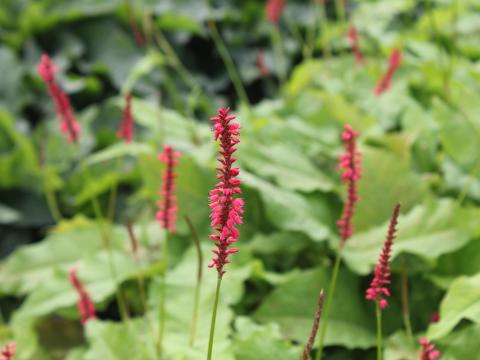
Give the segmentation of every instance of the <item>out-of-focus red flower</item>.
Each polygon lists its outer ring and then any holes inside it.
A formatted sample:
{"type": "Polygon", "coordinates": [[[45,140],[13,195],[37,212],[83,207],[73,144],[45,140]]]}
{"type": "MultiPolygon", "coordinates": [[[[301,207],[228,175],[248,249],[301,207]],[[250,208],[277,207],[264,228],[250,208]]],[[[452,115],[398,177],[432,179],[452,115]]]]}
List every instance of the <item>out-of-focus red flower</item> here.
{"type": "Polygon", "coordinates": [[[360,133],[353,130],[351,126],[347,124],[342,133],[341,138],[345,145],[345,153],[339,156],[339,163],[338,167],[343,170],[342,175],[342,179],[345,184],[347,184],[347,199],[341,216],[337,223],[342,240],[341,245],[342,247],[345,242],[353,233],[353,226],[352,221],[355,205],[359,199],[357,192],[357,185],[358,181],[361,177],[360,154],[356,149],[356,139],[360,133]]]}
{"type": "Polygon", "coordinates": [[[362,52],[359,45],[359,35],[357,30],[355,26],[353,24],[349,29],[348,34],[348,38],[354,54],[355,58],[357,64],[362,64],[364,61],[363,53],[362,52]]]}
{"type": "Polygon", "coordinates": [[[214,122],[213,128],[215,140],[220,140],[221,149],[219,152],[221,156],[217,159],[220,164],[217,177],[220,181],[216,184],[215,188],[210,192],[211,224],[216,233],[209,237],[214,241],[217,248],[213,252],[216,256],[209,265],[209,267],[216,267],[219,277],[222,277],[225,272],[224,266],[229,263],[228,256],[239,251],[235,247],[229,248],[233,243],[237,241],[240,235],[236,226],[242,223],[242,216],[244,203],[242,199],[236,197],[236,195],[241,193],[240,185],[240,181],[237,177],[239,173],[239,168],[232,166],[236,160],[233,156],[237,149],[235,146],[239,143],[239,124],[232,121],[237,117],[229,114],[230,108],[219,108],[217,116],[210,119],[214,122]]]}
{"type": "Polygon", "coordinates": [[[390,284],[390,261],[392,245],[396,235],[396,228],[400,211],[400,204],[397,204],[394,209],[391,218],[385,243],[379,258],[378,264],[375,268],[374,273],[374,277],[370,285],[370,287],[366,292],[366,300],[376,301],[382,309],[386,308],[388,305],[387,297],[390,297],[390,292],[387,286],[390,284]]]}
{"type": "Polygon", "coordinates": [[[119,138],[123,138],[126,143],[130,143],[133,139],[134,121],[131,108],[131,96],[129,93],[125,98],[125,107],[123,113],[121,125],[117,135],[119,138]]]}
{"type": "Polygon", "coordinates": [[[37,71],[47,85],[50,96],[55,106],[57,115],[60,121],[60,131],[66,136],[68,143],[76,142],[80,133],[80,126],[76,120],[69,100],[66,94],[61,89],[55,80],[55,74],[58,70],[53,63],[47,54],[43,54],[40,62],[37,67],[37,71]]]}
{"type": "Polygon", "coordinates": [[[262,50],[258,50],[256,56],[256,66],[259,73],[261,77],[265,78],[266,77],[269,75],[269,70],[265,62],[265,56],[263,51],[262,50]]]}
{"type": "Polygon", "coordinates": [[[4,346],[0,353],[1,355],[0,360],[12,360],[16,353],[16,344],[14,343],[9,343],[4,346]]]}
{"type": "Polygon", "coordinates": [[[440,316],[438,312],[434,312],[431,317],[431,323],[435,323],[439,322],[440,318],[440,316]]]}
{"type": "Polygon", "coordinates": [[[277,25],[279,22],[283,11],[286,5],[286,1],[284,0],[267,0],[266,7],[266,12],[267,18],[272,24],[277,25]]]}
{"type": "Polygon", "coordinates": [[[426,338],[422,337],[419,342],[422,347],[422,350],[420,356],[420,360],[435,360],[439,358],[441,354],[436,348],[434,344],[430,343],[426,338]]]}
{"type": "Polygon", "coordinates": [[[388,69],[383,76],[378,82],[374,90],[374,95],[379,96],[388,90],[391,86],[392,80],[394,75],[396,71],[399,67],[401,63],[402,57],[401,53],[399,49],[394,49],[390,56],[389,61],[388,69]]]}
{"type": "Polygon", "coordinates": [[[80,315],[82,325],[86,324],[88,321],[96,318],[95,306],[91,299],[89,294],[77,275],[77,269],[73,266],[69,271],[69,280],[72,285],[75,289],[78,295],[77,307],[80,315]]]}
{"type": "Polygon", "coordinates": [[[157,220],[158,220],[163,228],[166,229],[172,233],[175,231],[175,225],[177,210],[178,210],[176,201],[175,188],[175,180],[177,175],[174,171],[174,167],[178,164],[178,160],[181,155],[180,152],[176,151],[169,145],[165,145],[163,151],[158,157],[166,166],[163,175],[163,179],[160,193],[161,199],[158,203],[159,209],[156,215],[157,220]]]}

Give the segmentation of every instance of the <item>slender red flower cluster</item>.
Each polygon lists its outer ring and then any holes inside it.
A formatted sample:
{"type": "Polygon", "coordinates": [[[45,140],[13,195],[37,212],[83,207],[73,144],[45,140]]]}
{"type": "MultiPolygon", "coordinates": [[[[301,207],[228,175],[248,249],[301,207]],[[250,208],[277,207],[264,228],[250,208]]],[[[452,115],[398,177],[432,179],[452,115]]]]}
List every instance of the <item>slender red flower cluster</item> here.
{"type": "Polygon", "coordinates": [[[156,215],[157,220],[158,220],[163,228],[166,229],[172,233],[175,231],[175,223],[177,216],[177,206],[175,192],[175,180],[178,175],[174,172],[174,168],[178,163],[178,159],[181,155],[181,153],[175,150],[169,145],[165,145],[162,153],[158,157],[166,166],[164,171],[162,184],[160,192],[161,200],[158,202],[159,210],[156,215]]]}
{"type": "Polygon", "coordinates": [[[231,156],[237,151],[236,146],[239,142],[239,124],[232,121],[237,117],[229,114],[231,108],[220,108],[218,111],[218,116],[210,118],[214,123],[213,127],[215,140],[220,140],[221,149],[218,153],[222,156],[217,159],[222,166],[217,167],[218,173],[217,177],[220,181],[216,185],[214,189],[210,191],[211,225],[217,234],[209,236],[218,248],[212,251],[216,256],[209,265],[210,268],[215,266],[220,278],[225,273],[224,266],[229,263],[228,256],[238,251],[236,247],[230,248],[228,247],[238,240],[240,234],[236,226],[242,223],[242,218],[244,202],[241,198],[234,197],[241,192],[240,186],[240,181],[237,177],[239,173],[239,168],[232,166],[237,159],[231,156]]]}
{"type": "Polygon", "coordinates": [[[73,267],[69,271],[69,280],[70,282],[77,292],[79,298],[77,303],[77,307],[80,315],[81,321],[83,325],[89,321],[96,318],[95,306],[88,293],[86,289],[80,280],[77,275],[77,269],[73,267]]]}
{"type": "Polygon", "coordinates": [[[378,96],[382,94],[390,88],[394,74],[399,67],[401,63],[402,57],[401,53],[399,49],[394,49],[390,56],[389,61],[388,69],[383,76],[379,81],[376,86],[374,90],[374,95],[378,96]]]}
{"type": "Polygon", "coordinates": [[[123,113],[121,125],[117,135],[119,138],[123,138],[126,143],[130,143],[133,139],[134,121],[131,108],[131,96],[129,93],[125,98],[125,107],[123,113]]]}
{"type": "Polygon", "coordinates": [[[422,337],[419,342],[422,347],[422,350],[420,356],[420,360],[435,360],[439,358],[441,354],[435,347],[435,345],[429,342],[426,338],[422,337]]]}
{"type": "Polygon", "coordinates": [[[265,58],[264,53],[262,50],[258,50],[256,56],[256,66],[259,73],[261,77],[265,78],[266,77],[269,75],[269,70],[265,62],[265,58]]]}
{"type": "Polygon", "coordinates": [[[281,16],[286,4],[284,0],[267,0],[266,8],[266,12],[267,18],[272,24],[276,25],[279,23],[280,19],[281,16]]]}
{"type": "Polygon", "coordinates": [[[50,96],[53,100],[60,123],[60,131],[66,136],[68,143],[76,142],[80,134],[80,124],[76,121],[69,99],[59,86],[55,80],[55,74],[58,70],[53,63],[47,54],[43,54],[40,62],[37,67],[37,71],[47,85],[50,96]]]}
{"type": "Polygon", "coordinates": [[[353,234],[353,227],[352,220],[354,212],[354,208],[359,199],[357,192],[357,182],[361,177],[360,154],[356,149],[356,139],[359,135],[359,131],[354,131],[351,126],[346,124],[342,133],[341,138],[345,145],[345,153],[339,156],[339,168],[343,169],[342,178],[343,182],[347,185],[347,199],[341,216],[337,223],[342,240],[341,244],[343,247],[344,242],[353,234]]]}
{"type": "Polygon", "coordinates": [[[382,310],[389,305],[385,297],[390,297],[390,292],[387,286],[390,282],[390,263],[391,251],[396,234],[397,229],[396,228],[400,211],[400,204],[397,204],[394,209],[391,217],[387,235],[382,251],[379,258],[378,263],[374,270],[374,277],[371,282],[370,287],[366,292],[366,300],[376,301],[382,310]]]}
{"type": "Polygon", "coordinates": [[[362,52],[359,45],[359,35],[357,30],[355,26],[353,25],[349,28],[348,35],[348,39],[352,48],[352,51],[355,57],[356,63],[361,65],[364,61],[363,53],[362,52]]]}
{"type": "Polygon", "coordinates": [[[1,351],[1,355],[0,360],[12,360],[15,355],[16,351],[16,344],[14,343],[9,343],[5,345],[5,346],[1,351]]]}
{"type": "Polygon", "coordinates": [[[438,323],[440,320],[440,314],[438,312],[434,312],[431,316],[431,323],[438,323]]]}

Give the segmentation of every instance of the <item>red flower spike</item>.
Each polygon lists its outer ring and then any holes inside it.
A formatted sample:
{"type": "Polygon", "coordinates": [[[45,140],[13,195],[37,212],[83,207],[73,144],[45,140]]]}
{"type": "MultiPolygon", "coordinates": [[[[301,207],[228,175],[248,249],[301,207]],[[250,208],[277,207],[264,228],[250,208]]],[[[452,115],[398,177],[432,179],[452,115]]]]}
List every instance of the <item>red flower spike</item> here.
{"type": "Polygon", "coordinates": [[[266,77],[269,75],[269,70],[265,62],[265,58],[264,53],[262,50],[258,50],[256,56],[256,66],[259,73],[261,77],[265,78],[266,77]]]}
{"type": "Polygon", "coordinates": [[[0,355],[1,355],[0,360],[12,360],[16,353],[16,344],[14,343],[9,343],[4,346],[5,347],[1,350],[0,355]]]}
{"type": "Polygon", "coordinates": [[[40,62],[37,67],[38,72],[47,86],[48,90],[56,109],[57,116],[60,121],[60,130],[66,137],[68,142],[73,143],[77,141],[80,134],[80,125],[76,120],[68,97],[61,89],[55,80],[55,73],[57,73],[58,69],[53,63],[47,54],[43,54],[40,62]]]}
{"type": "Polygon", "coordinates": [[[117,135],[119,138],[123,138],[126,143],[130,143],[133,139],[134,121],[131,108],[131,96],[130,94],[125,97],[125,107],[123,113],[121,125],[117,135]]]}
{"type": "Polygon", "coordinates": [[[86,324],[88,321],[96,318],[95,306],[88,293],[86,289],[80,280],[77,275],[77,269],[73,267],[69,270],[69,280],[72,285],[75,289],[78,295],[78,299],[77,306],[80,316],[82,325],[86,324]]]}
{"type": "Polygon", "coordinates": [[[373,93],[377,96],[379,96],[388,90],[391,86],[392,81],[394,74],[399,67],[401,63],[402,57],[401,53],[399,49],[394,49],[390,56],[389,61],[389,65],[387,70],[383,76],[379,81],[376,86],[373,93]]]}
{"type": "Polygon", "coordinates": [[[357,30],[355,26],[352,25],[349,29],[348,34],[348,39],[352,48],[352,51],[355,57],[356,63],[359,64],[363,64],[364,60],[363,54],[360,49],[359,42],[359,35],[357,30]]]}
{"type": "Polygon", "coordinates": [[[390,282],[390,263],[391,251],[396,234],[397,229],[396,228],[400,211],[400,204],[397,204],[394,209],[391,217],[387,235],[382,251],[379,258],[378,263],[374,270],[374,277],[370,285],[370,287],[366,292],[366,299],[377,302],[381,309],[387,308],[388,304],[387,297],[390,297],[390,292],[387,287],[390,282]]]}
{"type": "Polygon", "coordinates": [[[218,116],[210,118],[214,123],[213,127],[215,140],[220,140],[221,149],[218,153],[222,156],[216,159],[222,164],[217,168],[218,172],[217,178],[220,180],[216,185],[214,189],[210,191],[211,225],[216,234],[210,236],[217,248],[213,252],[216,256],[208,266],[211,268],[215,266],[220,278],[225,274],[224,266],[229,263],[228,256],[238,251],[237,248],[228,248],[238,240],[240,234],[236,226],[242,223],[243,208],[244,204],[243,200],[234,196],[241,193],[240,184],[240,180],[236,178],[239,173],[239,168],[232,167],[237,158],[231,157],[237,150],[235,146],[239,143],[239,124],[232,121],[237,117],[229,114],[231,108],[220,108],[218,111],[218,116]]]}
{"type": "Polygon", "coordinates": [[[347,200],[340,218],[337,222],[342,240],[341,241],[341,247],[345,242],[353,233],[353,226],[352,221],[355,205],[358,202],[359,198],[357,194],[357,185],[358,181],[361,177],[360,154],[356,149],[356,139],[359,135],[359,131],[354,131],[351,126],[347,124],[344,128],[344,130],[341,135],[341,138],[345,145],[345,153],[339,156],[339,168],[343,169],[342,178],[343,182],[347,184],[347,200]]]}
{"type": "Polygon", "coordinates": [[[283,11],[286,5],[286,4],[285,0],[267,0],[266,8],[266,12],[267,18],[272,24],[277,25],[279,22],[283,11]]]}
{"type": "Polygon", "coordinates": [[[178,163],[178,159],[181,155],[181,153],[175,150],[169,145],[165,145],[162,153],[157,158],[166,165],[163,175],[163,179],[160,194],[161,199],[158,203],[159,209],[156,214],[156,218],[160,223],[162,227],[172,233],[175,232],[175,223],[177,216],[176,214],[178,209],[176,204],[175,187],[175,180],[178,175],[174,172],[174,168],[178,163]]]}
{"type": "Polygon", "coordinates": [[[440,320],[440,316],[438,312],[434,312],[431,316],[431,323],[438,323],[440,320]]]}
{"type": "Polygon", "coordinates": [[[435,345],[429,342],[426,338],[422,337],[419,342],[422,347],[422,350],[420,356],[420,360],[435,360],[439,358],[441,354],[435,347],[435,345]]]}

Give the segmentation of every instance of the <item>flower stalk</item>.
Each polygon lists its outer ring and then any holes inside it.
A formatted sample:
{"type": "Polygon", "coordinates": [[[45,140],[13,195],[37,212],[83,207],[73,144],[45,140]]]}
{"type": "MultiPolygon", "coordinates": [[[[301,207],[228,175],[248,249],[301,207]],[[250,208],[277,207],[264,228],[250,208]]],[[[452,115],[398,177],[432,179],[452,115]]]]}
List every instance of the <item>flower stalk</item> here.
{"type": "Polygon", "coordinates": [[[342,180],[347,186],[347,200],[344,206],[340,219],[337,221],[338,231],[341,237],[335,260],[326,300],[325,304],[324,319],[319,332],[318,347],[316,356],[316,360],[320,360],[323,353],[324,341],[326,334],[338,276],[341,262],[341,253],[346,241],[353,233],[352,219],[354,214],[355,206],[359,199],[357,187],[361,177],[360,154],[357,150],[356,140],[359,135],[359,131],[354,131],[351,125],[346,124],[341,135],[341,139],[345,147],[345,153],[340,155],[338,167],[343,170],[342,175],[342,180]]]}
{"type": "Polygon", "coordinates": [[[310,355],[311,350],[312,350],[317,333],[321,317],[323,307],[324,297],[324,292],[321,288],[319,295],[317,306],[311,331],[305,348],[301,356],[300,360],[308,360],[310,355]]]}

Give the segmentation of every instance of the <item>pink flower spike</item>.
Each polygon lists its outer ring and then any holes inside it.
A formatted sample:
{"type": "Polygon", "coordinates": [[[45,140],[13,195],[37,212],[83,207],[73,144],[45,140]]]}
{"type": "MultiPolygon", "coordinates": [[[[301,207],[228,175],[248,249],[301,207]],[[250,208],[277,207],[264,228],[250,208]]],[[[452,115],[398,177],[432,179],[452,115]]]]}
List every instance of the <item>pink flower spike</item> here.
{"type": "Polygon", "coordinates": [[[400,66],[402,57],[399,49],[394,49],[391,54],[389,60],[389,65],[387,70],[383,76],[379,81],[376,86],[373,93],[377,96],[379,96],[388,90],[391,86],[392,81],[394,74],[399,67],[400,66]]]}
{"type": "Polygon", "coordinates": [[[134,119],[132,114],[131,103],[131,96],[129,93],[125,98],[125,107],[123,113],[121,125],[117,135],[119,138],[123,138],[126,143],[130,143],[133,139],[134,119]]]}
{"type": "Polygon", "coordinates": [[[16,344],[12,342],[5,345],[3,349],[1,350],[0,355],[1,355],[0,360],[12,360],[16,353],[16,344]]]}
{"type": "Polygon", "coordinates": [[[55,75],[58,71],[58,69],[53,63],[47,54],[43,54],[40,62],[37,66],[37,71],[47,86],[48,90],[56,109],[57,116],[60,121],[60,130],[65,136],[68,142],[72,143],[77,142],[80,132],[80,126],[75,117],[68,97],[59,86],[55,80],[55,75]]]}
{"type": "Polygon", "coordinates": [[[178,164],[178,160],[182,153],[174,150],[170,145],[165,145],[162,153],[158,157],[166,166],[163,175],[163,179],[160,194],[161,199],[158,203],[159,209],[156,214],[156,218],[160,223],[162,227],[172,233],[175,232],[175,223],[177,216],[177,205],[175,193],[175,180],[177,175],[174,171],[174,167],[178,164]]]}
{"type": "Polygon", "coordinates": [[[391,252],[397,229],[396,228],[400,211],[400,205],[398,202],[394,209],[391,217],[387,235],[382,251],[379,258],[378,263],[374,270],[374,277],[371,282],[370,287],[366,292],[366,299],[372,301],[376,301],[382,310],[388,306],[388,302],[386,298],[390,297],[390,292],[387,286],[390,282],[390,262],[391,252]]]}
{"type": "Polygon", "coordinates": [[[78,297],[77,307],[81,318],[81,324],[84,325],[90,320],[95,319],[96,317],[95,307],[93,302],[91,299],[89,294],[77,275],[77,269],[73,266],[69,271],[69,280],[72,285],[75,289],[77,291],[78,297]]]}
{"type": "Polygon", "coordinates": [[[364,60],[363,54],[360,48],[359,43],[359,35],[357,30],[355,26],[353,25],[349,28],[348,35],[348,39],[352,48],[352,51],[355,57],[356,63],[359,64],[363,64],[364,60]]]}
{"type": "Polygon", "coordinates": [[[267,0],[266,8],[266,12],[267,18],[269,22],[275,25],[278,25],[281,16],[284,9],[286,5],[285,0],[267,0]]]}
{"type": "Polygon", "coordinates": [[[209,267],[216,267],[219,278],[225,274],[224,266],[229,263],[228,255],[238,252],[237,248],[228,248],[238,240],[240,234],[236,226],[242,223],[244,201],[240,198],[234,196],[241,193],[240,184],[240,180],[235,177],[239,175],[239,169],[233,167],[233,163],[237,160],[231,156],[237,151],[236,146],[239,142],[239,124],[232,122],[237,117],[230,115],[230,108],[220,108],[216,117],[210,118],[214,123],[213,127],[214,131],[214,140],[220,140],[221,149],[218,154],[222,155],[217,159],[220,164],[217,177],[220,181],[216,185],[214,189],[210,191],[211,225],[216,234],[209,236],[215,243],[217,249],[213,251],[216,256],[209,265],[209,267]]]}
{"type": "Polygon", "coordinates": [[[356,139],[359,135],[359,131],[354,131],[351,126],[347,124],[344,128],[344,130],[341,135],[341,139],[345,145],[345,153],[340,155],[338,167],[343,170],[342,177],[343,182],[347,185],[347,199],[341,216],[337,223],[339,229],[338,231],[341,236],[341,246],[343,246],[345,242],[353,234],[353,226],[352,221],[355,205],[359,199],[357,192],[357,185],[358,181],[361,177],[360,154],[356,149],[356,139]]]}
{"type": "Polygon", "coordinates": [[[421,337],[419,341],[421,346],[422,346],[422,350],[420,356],[420,360],[435,360],[439,358],[441,354],[436,348],[434,344],[430,343],[425,337],[421,337]]]}

